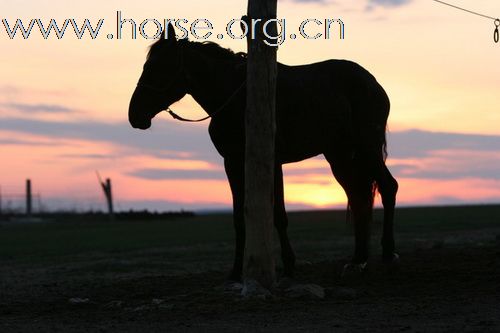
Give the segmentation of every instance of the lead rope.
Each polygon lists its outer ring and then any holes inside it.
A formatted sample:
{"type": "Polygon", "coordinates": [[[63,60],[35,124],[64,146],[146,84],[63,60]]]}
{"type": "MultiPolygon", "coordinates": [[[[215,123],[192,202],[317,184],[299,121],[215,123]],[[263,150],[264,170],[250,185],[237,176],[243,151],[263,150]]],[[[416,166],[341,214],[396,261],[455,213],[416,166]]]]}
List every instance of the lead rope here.
{"type": "Polygon", "coordinates": [[[221,112],[233,99],[241,89],[242,89],[246,82],[246,80],[245,79],[242,83],[233,93],[226,101],[225,103],[220,106],[217,110],[205,117],[198,119],[188,119],[181,116],[176,113],[169,107],[165,110],[168,113],[175,119],[180,121],[187,122],[201,122],[210,118],[211,118],[221,112]]]}

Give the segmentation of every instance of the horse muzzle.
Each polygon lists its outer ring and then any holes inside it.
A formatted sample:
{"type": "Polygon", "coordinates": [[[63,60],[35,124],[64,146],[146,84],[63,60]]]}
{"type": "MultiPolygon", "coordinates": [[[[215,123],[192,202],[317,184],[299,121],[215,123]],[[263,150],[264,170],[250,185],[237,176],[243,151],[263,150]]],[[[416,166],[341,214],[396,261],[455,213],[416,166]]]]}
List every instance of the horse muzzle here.
{"type": "Polygon", "coordinates": [[[130,125],[134,128],[145,130],[151,128],[151,120],[152,118],[147,110],[153,108],[150,100],[145,98],[139,94],[137,90],[133,93],[129,106],[128,116],[130,125]]]}
{"type": "Polygon", "coordinates": [[[151,126],[151,120],[143,119],[133,119],[129,117],[129,121],[132,127],[138,129],[145,130],[150,128],[151,126]]]}

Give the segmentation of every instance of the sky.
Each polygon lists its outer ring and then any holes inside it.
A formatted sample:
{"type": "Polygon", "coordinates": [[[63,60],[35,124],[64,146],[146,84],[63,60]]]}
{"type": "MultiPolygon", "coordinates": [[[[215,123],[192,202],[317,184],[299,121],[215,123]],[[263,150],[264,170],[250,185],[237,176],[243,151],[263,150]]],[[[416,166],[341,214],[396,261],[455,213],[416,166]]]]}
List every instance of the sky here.
{"type": "MultiPolygon", "coordinates": [[[[220,157],[212,146],[207,131],[208,123],[190,124],[177,122],[164,113],[156,117],[150,130],[142,131],[131,128],[127,120],[128,104],[142,69],[151,40],[128,38],[125,30],[123,39],[108,39],[106,34],[115,32],[117,11],[138,22],[148,18],[162,20],[166,18],[210,19],[216,32],[223,32],[225,23],[246,13],[247,0],[185,0],[181,2],[165,1],[100,1],[72,2],[57,0],[0,1],[0,17],[13,25],[18,17],[26,22],[38,18],[42,21],[74,19],[79,23],[88,18],[94,25],[101,19],[105,20],[97,39],[86,36],[79,40],[69,29],[61,40],[53,35],[45,40],[36,28],[26,41],[20,34],[10,40],[4,24],[0,24],[0,157],[0,182],[3,208],[21,206],[25,180],[29,177],[44,209],[102,209],[104,200],[94,171],[112,179],[115,201],[117,209],[191,210],[222,209],[231,208],[231,197],[220,157]]],[[[432,205],[500,202],[500,65],[500,45],[493,42],[494,21],[447,7],[430,0],[289,0],[278,2],[278,17],[286,19],[288,33],[296,32],[303,19],[341,19],[345,26],[345,39],[287,40],[279,47],[278,61],[290,65],[305,64],[332,58],[353,60],[369,70],[385,88],[392,102],[388,128],[389,152],[388,165],[400,184],[399,205],[432,205]]],[[[286,203],[289,209],[319,209],[344,207],[346,198],[322,157],[284,166],[286,203]]],[[[449,0],[454,4],[494,17],[500,16],[500,2],[492,0],[479,1],[449,0]]],[[[171,107],[185,117],[202,117],[204,112],[189,95],[171,107]]],[[[236,51],[246,51],[246,41],[211,38],[211,40],[236,51]]]]}

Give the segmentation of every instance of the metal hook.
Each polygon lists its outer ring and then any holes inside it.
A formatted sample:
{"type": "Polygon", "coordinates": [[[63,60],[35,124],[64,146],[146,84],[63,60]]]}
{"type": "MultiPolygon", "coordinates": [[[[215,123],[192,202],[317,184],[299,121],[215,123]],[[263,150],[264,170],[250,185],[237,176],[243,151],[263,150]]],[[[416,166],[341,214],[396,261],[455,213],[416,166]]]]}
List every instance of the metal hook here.
{"type": "Polygon", "coordinates": [[[499,20],[498,18],[494,20],[495,27],[494,34],[494,39],[495,43],[498,43],[499,41],[499,34],[500,18],[499,20]]]}

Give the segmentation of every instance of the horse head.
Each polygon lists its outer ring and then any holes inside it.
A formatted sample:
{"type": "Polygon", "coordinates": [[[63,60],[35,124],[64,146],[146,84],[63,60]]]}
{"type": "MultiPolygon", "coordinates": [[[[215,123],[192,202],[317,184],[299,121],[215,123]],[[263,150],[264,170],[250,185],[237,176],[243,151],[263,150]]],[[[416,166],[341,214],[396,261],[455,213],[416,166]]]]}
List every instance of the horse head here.
{"type": "Polygon", "coordinates": [[[166,37],[163,30],[160,39],[152,45],[149,52],[136,88],[132,96],[129,107],[129,121],[132,127],[142,129],[148,129],[151,125],[151,121],[157,114],[166,109],[172,104],[184,97],[187,92],[184,72],[182,48],[181,42],[176,39],[174,27],[170,24],[168,24],[166,37]]]}

